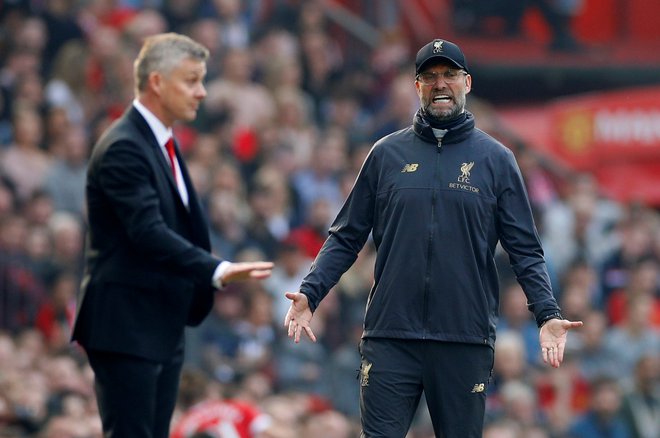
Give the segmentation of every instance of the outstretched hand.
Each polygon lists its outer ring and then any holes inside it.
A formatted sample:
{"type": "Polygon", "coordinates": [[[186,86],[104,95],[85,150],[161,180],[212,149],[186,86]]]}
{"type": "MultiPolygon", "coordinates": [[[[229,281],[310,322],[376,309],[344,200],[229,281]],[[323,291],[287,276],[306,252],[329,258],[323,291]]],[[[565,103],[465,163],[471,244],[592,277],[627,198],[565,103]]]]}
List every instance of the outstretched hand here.
{"type": "Polygon", "coordinates": [[[221,282],[225,285],[229,283],[251,279],[264,279],[270,276],[274,264],[271,262],[258,261],[256,262],[234,262],[230,264],[222,275],[221,282]]]}
{"type": "Polygon", "coordinates": [[[568,332],[571,329],[581,327],[584,323],[581,321],[571,321],[563,319],[550,319],[540,329],[539,337],[542,352],[542,356],[544,363],[549,363],[552,367],[557,368],[562,364],[568,332]]]}
{"type": "Polygon", "coordinates": [[[295,343],[299,343],[300,341],[301,333],[304,331],[311,341],[316,342],[316,337],[311,329],[310,324],[313,315],[308,302],[307,296],[298,292],[296,293],[286,292],[285,297],[292,301],[289,309],[285,317],[284,325],[288,330],[288,337],[293,338],[295,343]]]}

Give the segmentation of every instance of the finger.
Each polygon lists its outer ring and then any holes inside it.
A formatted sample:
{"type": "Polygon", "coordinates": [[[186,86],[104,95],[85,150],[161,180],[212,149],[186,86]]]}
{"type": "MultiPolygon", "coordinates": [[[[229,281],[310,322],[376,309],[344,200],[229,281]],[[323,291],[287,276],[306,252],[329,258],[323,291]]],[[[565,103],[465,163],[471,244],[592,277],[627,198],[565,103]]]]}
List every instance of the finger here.
{"type": "Polygon", "coordinates": [[[295,337],[294,339],[295,343],[299,343],[300,341],[300,339],[302,328],[299,324],[297,324],[295,330],[295,337]]]}
{"type": "Polygon", "coordinates": [[[556,347],[551,347],[550,351],[550,355],[551,365],[555,368],[557,368],[559,365],[558,355],[558,351],[556,347]]]}
{"type": "Polygon", "coordinates": [[[547,364],[548,364],[549,360],[548,351],[548,349],[544,347],[542,349],[542,358],[544,363],[547,364]]]}
{"type": "Polygon", "coordinates": [[[239,263],[243,269],[248,270],[269,270],[273,268],[274,264],[271,262],[266,262],[260,261],[262,262],[251,262],[239,263]]]}
{"type": "Polygon", "coordinates": [[[548,354],[549,364],[553,367],[555,367],[555,360],[553,347],[548,349],[548,354]]]}
{"type": "Polygon", "coordinates": [[[308,337],[314,342],[318,341],[312,330],[310,327],[305,327],[305,330],[308,337]]]}
{"type": "Polygon", "coordinates": [[[557,347],[557,367],[559,367],[563,361],[564,355],[565,346],[562,344],[557,347]]]}
{"type": "Polygon", "coordinates": [[[552,353],[552,349],[549,347],[545,349],[545,357],[547,357],[547,360],[545,360],[545,363],[550,364],[548,365],[553,366],[552,353]]]}
{"type": "Polygon", "coordinates": [[[266,270],[262,269],[260,270],[252,270],[250,273],[250,277],[254,279],[262,279],[266,278],[270,276],[272,271],[269,269],[266,270]]]}
{"type": "Polygon", "coordinates": [[[563,356],[558,352],[556,353],[555,362],[555,367],[558,368],[561,364],[563,360],[563,356]]]}
{"type": "Polygon", "coordinates": [[[287,333],[289,338],[291,338],[294,336],[295,328],[295,322],[291,320],[288,325],[288,331],[287,333]]]}

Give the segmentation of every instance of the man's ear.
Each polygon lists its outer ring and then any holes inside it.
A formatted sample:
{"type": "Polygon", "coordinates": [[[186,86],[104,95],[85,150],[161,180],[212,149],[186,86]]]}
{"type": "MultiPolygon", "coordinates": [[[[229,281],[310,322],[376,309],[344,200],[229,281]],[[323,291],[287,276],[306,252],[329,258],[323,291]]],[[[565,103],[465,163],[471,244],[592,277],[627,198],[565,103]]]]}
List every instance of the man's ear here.
{"type": "Polygon", "coordinates": [[[162,83],[163,78],[160,72],[154,71],[149,74],[148,79],[148,87],[155,95],[159,96],[161,95],[162,83]]]}
{"type": "Polygon", "coordinates": [[[472,79],[471,75],[469,74],[467,74],[465,78],[466,82],[466,94],[467,94],[471,91],[472,79]]]}
{"type": "Polygon", "coordinates": [[[415,88],[418,95],[419,96],[421,96],[421,85],[419,81],[415,80],[415,88]]]}

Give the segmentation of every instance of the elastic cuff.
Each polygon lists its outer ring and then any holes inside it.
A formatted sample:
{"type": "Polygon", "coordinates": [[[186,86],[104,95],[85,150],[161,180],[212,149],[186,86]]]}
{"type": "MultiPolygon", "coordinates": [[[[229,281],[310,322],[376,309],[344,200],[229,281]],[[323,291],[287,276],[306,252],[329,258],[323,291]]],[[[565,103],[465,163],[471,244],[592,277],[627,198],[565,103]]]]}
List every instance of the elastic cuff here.
{"type": "Polygon", "coordinates": [[[560,312],[554,312],[545,316],[541,319],[537,321],[537,326],[540,328],[548,321],[552,319],[563,319],[563,318],[560,312]]]}

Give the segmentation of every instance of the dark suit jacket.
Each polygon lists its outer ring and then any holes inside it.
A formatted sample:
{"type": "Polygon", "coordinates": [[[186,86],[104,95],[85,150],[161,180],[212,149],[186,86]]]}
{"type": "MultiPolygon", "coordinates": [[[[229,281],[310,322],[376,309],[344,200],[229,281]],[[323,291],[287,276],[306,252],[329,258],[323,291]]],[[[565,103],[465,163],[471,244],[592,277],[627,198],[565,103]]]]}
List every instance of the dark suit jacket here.
{"type": "Polygon", "coordinates": [[[72,338],[86,348],[125,353],[155,360],[164,360],[182,345],[185,325],[198,325],[209,312],[213,303],[212,275],[221,260],[211,255],[207,224],[182,158],[178,158],[189,195],[189,210],[182,202],[168,163],[147,123],[132,105],[110,128],[95,145],[89,165],[86,187],[88,222],[85,261],[85,272],[78,299],[78,307],[72,338]]]}

